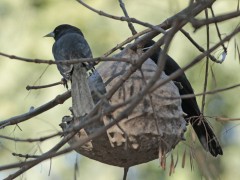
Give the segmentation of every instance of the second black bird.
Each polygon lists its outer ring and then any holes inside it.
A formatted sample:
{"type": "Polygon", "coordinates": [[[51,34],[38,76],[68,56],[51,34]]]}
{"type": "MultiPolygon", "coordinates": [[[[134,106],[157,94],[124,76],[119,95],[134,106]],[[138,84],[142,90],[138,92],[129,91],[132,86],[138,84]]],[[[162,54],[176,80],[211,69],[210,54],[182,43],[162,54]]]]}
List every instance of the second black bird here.
{"type": "MultiPolygon", "coordinates": [[[[182,99],[182,107],[183,111],[188,115],[185,118],[188,123],[189,121],[198,137],[198,138],[205,150],[210,152],[213,156],[222,155],[223,153],[222,149],[219,143],[217,138],[214,133],[211,127],[205,118],[201,117],[201,113],[199,108],[195,97],[191,97],[193,98],[182,99]]],[[[194,94],[194,91],[192,87],[185,74],[184,72],[183,74],[177,77],[174,81],[178,82],[183,86],[179,90],[180,95],[194,94]]],[[[180,67],[171,57],[167,55],[166,59],[166,63],[164,69],[164,73],[165,71],[166,75],[170,75],[181,68],[180,67]]],[[[158,61],[160,55],[161,57],[161,49],[157,51],[150,57],[157,65],[158,61]]],[[[145,47],[149,47],[156,43],[152,40],[145,45],[145,47]]]]}

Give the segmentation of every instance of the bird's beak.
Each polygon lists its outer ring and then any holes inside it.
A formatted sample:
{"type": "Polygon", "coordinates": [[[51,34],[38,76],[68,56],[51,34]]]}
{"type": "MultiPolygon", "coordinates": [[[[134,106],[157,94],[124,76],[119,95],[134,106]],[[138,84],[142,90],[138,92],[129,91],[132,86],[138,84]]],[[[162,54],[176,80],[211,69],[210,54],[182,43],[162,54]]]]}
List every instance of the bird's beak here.
{"type": "Polygon", "coordinates": [[[63,122],[58,125],[64,130],[65,125],[66,127],[66,122],[63,122]]]}
{"type": "Polygon", "coordinates": [[[42,37],[53,37],[54,39],[55,35],[54,32],[52,32],[48,34],[42,37]]]}

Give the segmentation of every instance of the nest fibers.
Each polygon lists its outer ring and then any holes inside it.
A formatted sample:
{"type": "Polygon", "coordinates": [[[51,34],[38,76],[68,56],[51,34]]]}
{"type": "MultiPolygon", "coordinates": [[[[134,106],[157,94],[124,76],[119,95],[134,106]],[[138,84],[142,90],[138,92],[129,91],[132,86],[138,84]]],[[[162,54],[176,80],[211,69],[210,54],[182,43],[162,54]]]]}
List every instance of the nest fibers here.
{"type": "MultiPolygon", "coordinates": [[[[79,153],[92,159],[111,165],[123,167],[128,167],[153,160],[158,158],[160,154],[166,153],[170,151],[183,139],[183,135],[186,130],[186,122],[184,119],[184,114],[181,107],[181,99],[171,99],[171,97],[180,97],[178,89],[174,83],[171,81],[152,92],[144,96],[141,101],[133,110],[130,114],[128,114],[118,123],[109,128],[103,135],[97,137],[81,146],[74,149],[79,153]]],[[[76,67],[73,68],[77,76],[75,79],[73,71],[72,87],[73,111],[74,117],[64,117],[62,122],[69,122],[63,129],[65,130],[73,127],[74,124],[84,123],[84,118],[76,118],[84,115],[84,112],[88,114],[89,112],[101,98],[101,96],[109,91],[124,76],[122,75],[132,67],[129,63],[112,61],[110,62],[103,62],[97,67],[95,72],[85,81],[89,86],[85,87],[84,82],[84,76],[82,80],[76,67]],[[86,88],[84,90],[79,88],[86,88]]],[[[126,102],[132,97],[137,95],[146,85],[153,76],[157,69],[157,66],[150,58],[142,64],[141,68],[134,72],[113,95],[109,101],[102,103],[102,108],[108,108],[120,103],[126,102]]],[[[97,121],[86,126],[77,133],[69,142],[70,146],[80,143],[87,137],[113,121],[119,114],[123,112],[127,106],[124,106],[117,109],[111,114],[105,115],[97,121]]],[[[140,55],[130,50],[125,50],[115,56],[138,61],[140,55]]],[[[164,71],[157,81],[161,81],[167,78],[164,71]]]]}

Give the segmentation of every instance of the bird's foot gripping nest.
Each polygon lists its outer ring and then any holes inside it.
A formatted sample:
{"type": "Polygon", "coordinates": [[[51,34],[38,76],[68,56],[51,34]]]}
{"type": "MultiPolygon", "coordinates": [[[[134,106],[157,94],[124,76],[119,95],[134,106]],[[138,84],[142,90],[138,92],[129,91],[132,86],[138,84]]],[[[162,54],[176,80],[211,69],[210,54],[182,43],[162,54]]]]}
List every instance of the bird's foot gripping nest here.
{"type": "Polygon", "coordinates": [[[61,81],[64,87],[66,87],[68,90],[68,81],[64,78],[62,78],[61,81]]]}

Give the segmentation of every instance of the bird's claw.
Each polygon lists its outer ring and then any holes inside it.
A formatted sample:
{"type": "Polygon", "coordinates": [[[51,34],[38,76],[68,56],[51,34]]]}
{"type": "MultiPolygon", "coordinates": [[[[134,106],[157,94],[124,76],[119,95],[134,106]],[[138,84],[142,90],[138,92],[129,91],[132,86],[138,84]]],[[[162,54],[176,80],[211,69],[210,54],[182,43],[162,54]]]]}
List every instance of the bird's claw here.
{"type": "Polygon", "coordinates": [[[66,87],[68,90],[68,86],[67,81],[65,78],[62,78],[61,81],[65,88],[66,87]]]}

